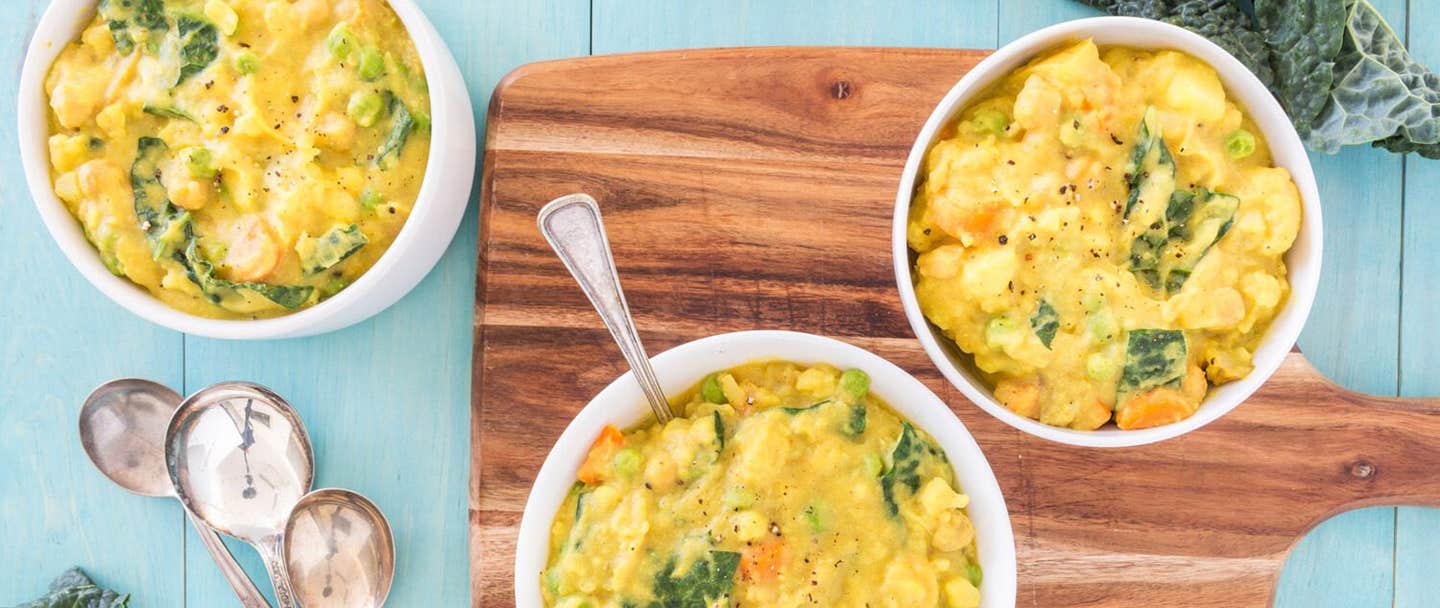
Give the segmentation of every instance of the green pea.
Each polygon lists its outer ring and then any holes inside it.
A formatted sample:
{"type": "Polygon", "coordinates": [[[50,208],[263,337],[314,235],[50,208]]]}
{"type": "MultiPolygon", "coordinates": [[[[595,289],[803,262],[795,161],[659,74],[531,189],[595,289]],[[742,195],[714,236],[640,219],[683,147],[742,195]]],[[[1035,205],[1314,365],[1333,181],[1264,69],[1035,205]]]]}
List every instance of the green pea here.
{"type": "Polygon", "coordinates": [[[867,395],[870,382],[870,379],[866,373],[858,369],[847,369],[840,375],[839,386],[842,392],[851,399],[852,402],[859,402],[867,395]]]}
{"type": "Polygon", "coordinates": [[[987,324],[985,334],[987,344],[993,347],[1002,348],[1018,344],[1025,337],[1019,330],[1019,326],[1014,320],[1004,316],[999,316],[991,319],[987,324]]]}
{"type": "Polygon", "coordinates": [[[1091,334],[1098,342],[1107,343],[1113,340],[1120,332],[1119,323],[1108,309],[1100,309],[1087,315],[1087,326],[1091,334]]]}
{"type": "Polygon", "coordinates": [[[966,566],[966,575],[971,584],[978,589],[980,586],[983,579],[983,574],[981,569],[978,564],[971,563],[966,566]]]}
{"type": "Polygon", "coordinates": [[[385,104],[382,95],[373,91],[358,91],[351,96],[347,108],[347,115],[359,126],[368,128],[375,125],[382,116],[385,110],[385,104]]]}
{"type": "Polygon", "coordinates": [[[1109,381],[1115,378],[1118,372],[1118,363],[1110,356],[1102,352],[1097,352],[1088,356],[1086,360],[1086,376],[1092,380],[1099,382],[1104,382],[1109,381]]]}
{"type": "Polygon", "coordinates": [[[983,133],[988,133],[999,136],[1004,134],[1011,119],[1005,112],[992,108],[978,111],[972,119],[971,124],[976,131],[983,133]]]}
{"type": "Polygon", "coordinates": [[[372,210],[384,203],[383,196],[376,192],[367,188],[361,192],[358,201],[366,211],[372,210]]]}
{"type": "Polygon", "coordinates": [[[701,391],[702,397],[705,401],[716,404],[723,404],[727,402],[717,374],[711,374],[705,378],[702,384],[701,391]]]}
{"type": "Polygon", "coordinates": [[[639,472],[642,460],[642,457],[638,449],[632,448],[625,448],[616,453],[613,463],[615,472],[622,477],[629,477],[634,475],[639,472]]]}
{"type": "Polygon", "coordinates": [[[736,510],[740,510],[752,507],[759,498],[754,492],[738,486],[731,486],[722,499],[723,504],[728,507],[736,510]]]}
{"type": "Polygon", "coordinates": [[[384,73],[385,65],[384,56],[378,48],[374,47],[365,47],[360,53],[358,68],[360,77],[366,81],[372,81],[378,78],[384,73]]]}
{"type": "Polygon", "coordinates": [[[342,61],[348,58],[355,48],[355,37],[346,24],[342,22],[336,25],[327,36],[326,44],[329,51],[333,57],[342,61]]]}
{"type": "Polygon", "coordinates": [[[207,148],[195,147],[187,150],[185,154],[185,164],[191,176],[197,179],[209,180],[215,178],[217,171],[213,165],[213,155],[207,148]]]}
{"type": "Polygon", "coordinates": [[[245,50],[236,54],[233,61],[234,68],[239,74],[246,75],[255,73],[258,69],[258,57],[251,51],[245,50]]]}
{"type": "Polygon", "coordinates": [[[1231,133],[1226,137],[1225,144],[1226,151],[1232,158],[1237,160],[1245,158],[1253,154],[1256,150],[1256,141],[1254,135],[1247,130],[1242,128],[1231,133]]]}

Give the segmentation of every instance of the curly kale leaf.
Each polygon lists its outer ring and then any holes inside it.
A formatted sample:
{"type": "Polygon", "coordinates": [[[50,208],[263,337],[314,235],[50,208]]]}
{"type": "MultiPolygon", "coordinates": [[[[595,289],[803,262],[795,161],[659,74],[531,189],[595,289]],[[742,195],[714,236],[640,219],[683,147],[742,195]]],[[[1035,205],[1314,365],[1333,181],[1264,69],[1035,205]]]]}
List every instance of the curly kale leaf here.
{"type": "Polygon", "coordinates": [[[180,66],[176,86],[202,71],[216,60],[219,54],[219,36],[217,28],[206,20],[182,14],[176,21],[176,30],[179,40],[179,54],[180,66]]]}
{"type": "Polygon", "coordinates": [[[708,559],[692,564],[686,572],[675,573],[676,561],[673,557],[655,580],[653,589],[655,600],[650,607],[679,608],[708,608],[718,601],[727,599],[733,588],[735,575],[740,561],[740,553],[716,550],[710,552],[708,559]]]}
{"type": "Polygon", "coordinates": [[[161,34],[167,31],[169,26],[164,14],[164,0],[101,0],[98,9],[99,15],[104,19],[110,31],[118,52],[124,57],[133,52],[136,44],[135,33],[132,28],[138,28],[161,34]]]}
{"type": "Polygon", "coordinates": [[[1162,386],[1178,386],[1185,375],[1188,346],[1182,331],[1159,329],[1137,329],[1128,331],[1124,366],[1119,387],[1120,394],[1140,393],[1162,386]]]}
{"type": "Polygon", "coordinates": [[[388,99],[390,113],[393,117],[392,127],[390,133],[377,151],[375,162],[376,166],[383,168],[388,168],[388,161],[399,156],[406,142],[417,126],[414,117],[399,97],[387,90],[383,93],[388,99]]]}
{"type": "Polygon", "coordinates": [[[128,594],[119,594],[111,590],[100,588],[78,568],[71,568],[52,581],[46,595],[14,608],[128,608],[130,598],[128,594]]]}
{"type": "Polygon", "coordinates": [[[301,268],[307,274],[317,274],[329,269],[352,255],[370,241],[355,223],[345,227],[337,226],[333,227],[320,237],[313,240],[312,246],[301,254],[301,268]]]}
{"type": "Polygon", "coordinates": [[[131,167],[130,179],[132,187],[134,212],[152,248],[153,257],[158,259],[176,250],[185,237],[192,221],[189,212],[174,205],[161,181],[161,162],[168,155],[169,147],[162,139],[145,136],[137,140],[137,156],[131,167]]]}
{"type": "Polygon", "coordinates": [[[883,500],[887,514],[893,517],[899,517],[899,501],[903,492],[911,495],[920,489],[920,469],[926,457],[934,454],[937,450],[927,444],[909,422],[903,422],[901,433],[890,455],[890,466],[880,478],[883,500]]]}
{"type": "Polygon", "coordinates": [[[1270,54],[1270,63],[1275,73],[1275,81],[1271,88],[1282,103],[1299,132],[1305,133],[1323,108],[1334,81],[1334,59],[1340,49],[1345,22],[1345,11],[1341,0],[1302,1],[1282,0],[1256,0],[1254,4],[1255,16],[1265,37],[1270,54]]]}
{"type": "Polygon", "coordinates": [[[1281,102],[1308,147],[1331,154],[1343,146],[1369,143],[1397,153],[1414,152],[1429,158],[1440,158],[1440,76],[1415,60],[1369,0],[1254,0],[1251,13],[1237,0],[1079,0],[1113,14],[1145,17],[1180,25],[1209,38],[1250,68],[1281,102]]]}
{"type": "Polygon", "coordinates": [[[1233,0],[1079,0],[1113,15],[1142,17],[1162,21],[1183,27],[1204,36],[1237,58],[1267,86],[1273,89],[1276,76],[1271,64],[1270,50],[1266,43],[1266,38],[1253,21],[1233,0]]]}
{"type": "Polygon", "coordinates": [[[1059,328],[1058,313],[1047,300],[1042,299],[1038,302],[1037,307],[1030,319],[1032,329],[1045,347],[1049,349],[1059,328]]]}
{"type": "Polygon", "coordinates": [[[1369,143],[1397,153],[1416,152],[1428,158],[1440,158],[1440,76],[1414,60],[1399,37],[1367,0],[1348,0],[1346,26],[1341,47],[1334,63],[1334,88],[1329,93],[1329,100],[1309,131],[1301,131],[1308,146],[1322,151],[1335,152],[1340,146],[1369,143]]]}

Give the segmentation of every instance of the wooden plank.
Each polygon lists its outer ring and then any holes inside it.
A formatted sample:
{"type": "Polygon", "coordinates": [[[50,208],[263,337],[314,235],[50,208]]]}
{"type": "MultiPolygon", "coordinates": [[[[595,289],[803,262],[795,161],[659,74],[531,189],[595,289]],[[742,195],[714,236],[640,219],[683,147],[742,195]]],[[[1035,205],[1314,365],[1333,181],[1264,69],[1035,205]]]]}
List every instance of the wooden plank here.
{"type": "Polygon", "coordinates": [[[1434,503],[1440,484],[1423,464],[1440,455],[1440,447],[1421,427],[1440,426],[1440,401],[1401,402],[1358,395],[1333,386],[1296,354],[1250,403],[1200,432],[1156,446],[1108,452],[1105,469],[1094,469],[1094,452],[1032,440],[981,414],[944,382],[916,345],[893,298],[888,251],[892,190],[910,136],[900,124],[918,124],[952,81],[977,55],[933,50],[775,49],[699,51],[595,58],[531,66],[511,75],[494,103],[487,159],[477,325],[473,472],[479,492],[471,522],[485,552],[473,565],[483,591],[475,605],[502,605],[511,600],[510,545],[530,480],[565,422],[593,393],[622,370],[608,337],[534,229],[534,212],[547,199],[576,189],[594,193],[605,208],[612,246],[642,333],[655,352],[699,335],[755,327],[781,327],[843,336],[911,370],[952,405],[986,450],[1009,498],[1021,556],[1022,601],[1029,605],[1140,605],[1255,606],[1267,603],[1285,554],[1302,532],[1342,509],[1394,502],[1434,503]],[[860,95],[833,97],[825,87],[772,87],[771,112],[754,112],[752,92],[768,81],[813,82],[843,71],[860,95]],[[748,145],[727,145],[685,133],[724,133],[737,141],[791,141],[789,134],[815,136],[808,146],[757,153],[748,145]],[[678,122],[666,110],[667,99],[688,94],[696,115],[678,122]],[[615,123],[631,124],[636,132],[671,131],[660,151],[651,137],[621,137],[615,123]],[[554,134],[564,132],[581,144],[573,151],[555,145],[554,134]],[[864,90],[909,91],[905,104],[864,90]],[[1104,491],[1079,492],[1074,480],[1094,478],[1104,491]],[[750,120],[741,122],[724,113],[714,98],[736,100],[729,110],[750,120]],[[826,226],[823,247],[810,236],[812,226],[826,226]],[[1230,505],[1192,516],[1194,505],[1230,505]],[[608,86],[624,73],[631,86],[608,86]],[[572,382],[542,382],[561,375],[572,382]]]}
{"type": "MultiPolygon", "coordinates": [[[[187,384],[191,391],[220,380],[249,379],[270,386],[296,404],[315,442],[317,465],[316,485],[349,487],[369,496],[389,517],[397,542],[397,575],[389,604],[399,606],[462,605],[470,595],[468,518],[469,370],[463,363],[470,355],[478,209],[471,207],[440,264],[410,295],[376,318],[346,330],[314,338],[256,343],[225,342],[191,338],[187,339],[187,384]]],[[[470,3],[421,0],[420,4],[452,50],[466,79],[478,118],[483,120],[485,103],[496,82],[512,67],[530,61],[587,52],[589,8],[585,0],[470,3]]],[[[190,606],[210,606],[230,592],[191,534],[187,546],[190,606]]],[[[249,549],[237,550],[248,572],[259,581],[264,577],[260,562],[249,549]]]]}
{"type": "MultiPolygon", "coordinates": [[[[19,162],[8,162],[0,170],[0,276],[7,279],[0,296],[0,520],[4,538],[0,559],[0,604],[20,603],[41,594],[51,578],[75,564],[83,567],[102,584],[131,592],[137,606],[180,606],[183,598],[182,560],[179,549],[184,517],[178,503],[131,495],[110,482],[91,465],[80,445],[76,429],[80,404],[94,386],[116,376],[143,376],[180,387],[182,347],[180,335],[148,324],[108,300],[68,264],[34,209],[19,162]]],[[[15,80],[37,18],[48,2],[36,0],[7,8],[7,21],[0,29],[0,63],[15,80]]],[[[13,118],[17,101],[13,87],[0,98],[0,115],[13,118]]],[[[14,120],[0,120],[0,140],[12,147],[17,138],[14,120]]]]}
{"type": "MultiPolygon", "coordinates": [[[[1322,373],[1349,388],[1384,395],[1396,394],[1399,312],[1400,158],[1383,150],[1356,148],[1333,156],[1311,153],[1323,202],[1327,234],[1319,295],[1298,345],[1322,373]]],[[[1393,598],[1395,521],[1393,508],[1379,508],[1343,514],[1317,528],[1295,547],[1280,583],[1276,606],[1389,606],[1393,598]]]]}
{"type": "Polygon", "coordinates": [[[1403,507],[1398,510],[1396,525],[1397,531],[1395,597],[1393,608],[1429,608],[1440,605],[1440,586],[1436,586],[1436,568],[1440,561],[1440,542],[1437,538],[1437,533],[1440,529],[1440,509],[1429,508],[1403,507]]]}
{"type": "Polygon", "coordinates": [[[995,45],[996,3],[990,0],[979,2],[957,2],[942,0],[846,0],[840,1],[818,0],[779,1],[767,0],[594,0],[593,30],[595,54],[678,48],[772,45],[842,45],[954,47],[987,48],[995,45]]]}
{"type": "MultiPolygon", "coordinates": [[[[1440,238],[1440,162],[1409,154],[1405,164],[1404,235],[1400,340],[1400,394],[1413,396],[1440,395],[1440,355],[1435,347],[1440,340],[1440,326],[1435,319],[1440,307],[1440,256],[1435,247],[1440,238]]],[[[1440,511],[1432,509],[1401,508],[1396,519],[1396,594],[1394,608],[1425,608],[1440,605],[1440,585],[1436,585],[1436,564],[1440,562],[1440,511]]],[[[1411,0],[1407,32],[1410,49],[1416,58],[1434,69],[1440,69],[1440,38],[1433,33],[1440,31],[1440,0],[1411,0]]]]}
{"type": "MultiPolygon", "coordinates": [[[[1403,167],[1399,156],[1362,146],[1333,156],[1311,153],[1324,206],[1327,251],[1316,306],[1298,344],[1320,371],[1348,388],[1383,395],[1395,395],[1398,385],[1400,285],[1399,271],[1403,167]]],[[[1295,548],[1280,583],[1276,606],[1390,606],[1395,596],[1395,512],[1387,507],[1342,514],[1314,530],[1295,548]]],[[[1373,3],[1394,24],[1405,24],[1406,6],[1402,0],[1386,0],[1373,3]]]]}
{"type": "Polygon", "coordinates": [[[1362,509],[1339,514],[1327,520],[1308,533],[1295,547],[1287,560],[1276,590],[1275,607],[1376,608],[1391,606],[1397,585],[1394,578],[1395,534],[1395,508],[1386,506],[1362,509]]]}
{"type": "Polygon", "coordinates": [[[1019,37],[1039,29],[1053,24],[1080,18],[1098,16],[1105,13],[1072,0],[1057,1],[1025,2],[998,2],[998,36],[1000,44],[1005,44],[1019,37]]]}

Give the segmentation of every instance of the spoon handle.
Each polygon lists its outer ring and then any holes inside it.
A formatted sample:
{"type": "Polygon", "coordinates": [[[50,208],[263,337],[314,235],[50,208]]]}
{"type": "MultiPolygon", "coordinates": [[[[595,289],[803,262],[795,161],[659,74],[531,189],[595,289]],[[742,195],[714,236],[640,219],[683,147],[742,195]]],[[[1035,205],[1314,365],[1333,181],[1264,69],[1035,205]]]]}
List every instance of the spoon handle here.
{"type": "Polygon", "coordinates": [[[609,330],[631,368],[659,423],[664,424],[674,417],[633,323],[620,283],[597,203],[589,194],[577,193],[560,197],[546,204],[538,214],[539,229],[583,290],[609,330]]]}
{"type": "Polygon", "coordinates": [[[278,608],[296,608],[295,595],[291,586],[287,570],[281,560],[282,537],[278,534],[263,539],[254,546],[260,554],[272,583],[278,608]]]}
{"type": "Polygon", "coordinates": [[[269,604],[250,578],[242,569],[214,530],[200,522],[192,515],[187,512],[187,517],[207,550],[236,594],[243,608],[270,608],[269,604]]]}

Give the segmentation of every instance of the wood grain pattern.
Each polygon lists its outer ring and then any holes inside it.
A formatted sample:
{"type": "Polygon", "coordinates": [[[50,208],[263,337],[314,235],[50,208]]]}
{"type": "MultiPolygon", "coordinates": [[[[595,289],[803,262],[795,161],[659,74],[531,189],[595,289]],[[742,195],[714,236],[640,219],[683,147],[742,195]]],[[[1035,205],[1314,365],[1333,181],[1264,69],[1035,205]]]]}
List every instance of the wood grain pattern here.
{"type": "Polygon", "coordinates": [[[607,335],[533,225],[537,207],[554,196],[581,189],[600,199],[632,309],[653,353],[707,334],[759,327],[793,329],[837,336],[879,353],[915,374],[950,404],[983,446],[1009,500],[1020,557],[1022,606],[1260,606],[1268,602],[1285,555],[1297,538],[1330,514],[1370,504],[1440,504],[1440,482],[1425,465],[1440,459],[1440,401],[1396,400],[1354,394],[1325,380],[1297,353],[1248,404],[1201,431],[1157,446],[1098,452],[1046,443],[1010,429],[969,404],[940,377],[915,343],[896,301],[888,253],[890,217],[896,178],[915,131],[947,87],[984,54],[968,51],[774,48],[697,51],[592,58],[527,66],[506,78],[492,100],[483,191],[472,408],[471,562],[474,606],[497,606],[511,603],[513,542],[530,481],[560,430],[591,395],[624,369],[607,335]]]}

